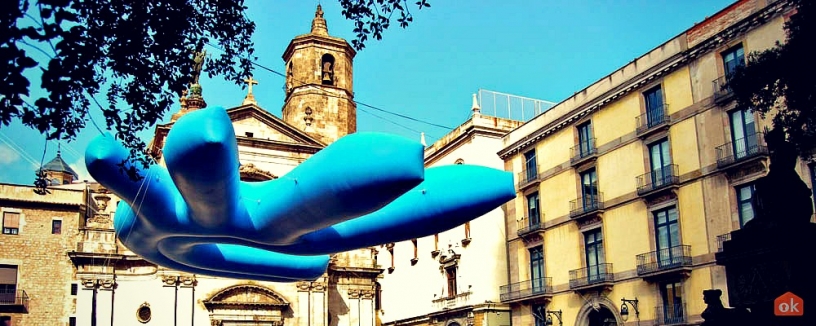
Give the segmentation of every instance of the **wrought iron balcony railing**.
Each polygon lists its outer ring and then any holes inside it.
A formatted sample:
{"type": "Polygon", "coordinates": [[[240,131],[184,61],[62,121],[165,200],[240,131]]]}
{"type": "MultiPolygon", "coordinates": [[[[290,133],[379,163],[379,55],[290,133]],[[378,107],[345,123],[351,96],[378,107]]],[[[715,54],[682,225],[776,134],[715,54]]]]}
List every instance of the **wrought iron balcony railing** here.
{"type": "Polygon", "coordinates": [[[652,129],[653,128],[665,125],[670,122],[670,117],[667,111],[668,106],[667,104],[663,104],[659,106],[652,108],[647,108],[647,112],[637,117],[636,118],[636,134],[640,135],[652,129]]]}
{"type": "Polygon", "coordinates": [[[569,285],[571,289],[585,287],[596,284],[600,284],[613,282],[614,280],[611,263],[605,263],[569,271],[569,285]]]}
{"type": "Polygon", "coordinates": [[[755,132],[735,141],[726,143],[717,147],[716,146],[717,160],[717,166],[720,168],[754,157],[762,155],[768,155],[768,149],[764,140],[764,134],[755,132]]]}
{"type": "Polygon", "coordinates": [[[660,272],[682,267],[688,267],[692,265],[692,259],[690,247],[689,245],[681,245],[667,248],[636,255],[637,267],[637,271],[638,275],[660,272]]]}
{"type": "Polygon", "coordinates": [[[28,309],[29,299],[27,294],[24,290],[16,289],[18,290],[6,291],[0,292],[0,306],[7,306],[11,305],[18,306],[22,306],[26,310],[28,309]]]}
{"type": "Polygon", "coordinates": [[[732,89],[728,86],[729,77],[724,75],[712,81],[713,87],[713,94],[715,103],[720,103],[720,102],[728,99],[733,94],[732,89]]]}
{"type": "Polygon", "coordinates": [[[717,250],[719,250],[716,252],[722,252],[724,248],[724,242],[729,241],[731,238],[731,234],[729,231],[729,233],[718,235],[716,239],[718,248],[717,250]]]}
{"type": "Polygon", "coordinates": [[[637,177],[637,193],[641,195],[667,186],[679,184],[678,168],[676,164],[670,164],[658,169],[655,169],[642,175],[637,177]]]}
{"type": "Polygon", "coordinates": [[[520,172],[518,174],[519,186],[523,186],[539,180],[540,176],[539,175],[539,168],[536,164],[536,166],[532,166],[528,168],[524,169],[520,172]]]}
{"type": "Polygon", "coordinates": [[[583,196],[571,201],[570,202],[570,217],[574,218],[582,216],[596,211],[603,210],[604,206],[603,201],[603,194],[600,192],[593,193],[588,193],[583,196]]]}
{"type": "Polygon", "coordinates": [[[596,155],[597,155],[597,151],[595,138],[592,138],[581,141],[575,147],[571,148],[572,155],[571,158],[571,164],[574,164],[596,155]]]}
{"type": "Polygon", "coordinates": [[[544,277],[500,286],[500,300],[504,302],[539,296],[552,295],[551,277],[544,277]]]}
{"type": "Polygon", "coordinates": [[[686,307],[685,303],[676,303],[678,304],[663,305],[655,307],[655,325],[671,325],[684,324],[687,322],[686,313],[686,307]]]}
{"type": "Polygon", "coordinates": [[[542,219],[540,215],[531,220],[527,217],[524,217],[518,220],[517,231],[517,235],[521,236],[532,232],[540,230],[542,227],[542,219]]]}

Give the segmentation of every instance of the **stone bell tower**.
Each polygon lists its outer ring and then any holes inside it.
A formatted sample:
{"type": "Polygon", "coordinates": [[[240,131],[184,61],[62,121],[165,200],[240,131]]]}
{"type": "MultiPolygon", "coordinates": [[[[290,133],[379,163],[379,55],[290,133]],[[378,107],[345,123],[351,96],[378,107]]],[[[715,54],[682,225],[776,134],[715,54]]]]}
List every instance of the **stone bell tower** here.
{"type": "Polygon", "coordinates": [[[356,51],[342,38],[329,36],[321,5],[318,4],[310,33],[295,37],[290,43],[282,56],[286,66],[285,102],[282,112],[284,121],[308,133],[327,145],[345,135],[356,132],[356,105],[353,99],[353,85],[352,81],[353,61],[356,51]]]}

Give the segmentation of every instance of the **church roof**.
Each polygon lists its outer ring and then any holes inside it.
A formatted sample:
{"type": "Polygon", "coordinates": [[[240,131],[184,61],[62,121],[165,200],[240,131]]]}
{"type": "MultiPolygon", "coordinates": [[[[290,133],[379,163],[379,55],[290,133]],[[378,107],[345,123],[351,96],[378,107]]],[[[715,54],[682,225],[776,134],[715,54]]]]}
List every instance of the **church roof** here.
{"type": "Polygon", "coordinates": [[[42,169],[46,171],[57,172],[65,172],[70,174],[76,179],[78,178],[78,174],[61,158],[60,152],[58,152],[56,157],[48,163],[44,165],[42,169]]]}

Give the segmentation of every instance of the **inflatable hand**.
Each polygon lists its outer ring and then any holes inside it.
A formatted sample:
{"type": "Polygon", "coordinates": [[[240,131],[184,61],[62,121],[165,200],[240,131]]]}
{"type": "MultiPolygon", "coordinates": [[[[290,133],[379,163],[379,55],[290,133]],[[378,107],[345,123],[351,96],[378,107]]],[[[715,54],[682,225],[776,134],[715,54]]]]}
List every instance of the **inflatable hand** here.
{"type": "Polygon", "coordinates": [[[146,260],[165,267],[197,274],[253,280],[287,282],[316,279],[325,273],[330,254],[360,248],[426,236],[447,230],[489,212],[516,196],[511,173],[479,166],[455,165],[424,169],[423,148],[419,143],[388,134],[360,133],[345,136],[319,152],[279,179],[261,182],[244,182],[239,179],[238,147],[232,124],[225,110],[216,107],[188,113],[176,122],[167,136],[163,152],[167,168],[155,164],[145,171],[139,170],[144,180],[134,181],[120,171],[119,164],[127,158],[129,152],[110,135],[97,136],[87,147],[85,159],[88,170],[95,179],[122,199],[117,209],[114,226],[118,237],[126,247],[146,260]]]}

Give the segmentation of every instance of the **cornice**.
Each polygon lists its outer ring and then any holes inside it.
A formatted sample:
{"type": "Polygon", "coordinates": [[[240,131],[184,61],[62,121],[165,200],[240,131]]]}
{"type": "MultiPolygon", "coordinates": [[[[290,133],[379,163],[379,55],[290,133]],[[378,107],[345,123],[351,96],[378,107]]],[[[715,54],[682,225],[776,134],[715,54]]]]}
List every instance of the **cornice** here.
{"type": "Polygon", "coordinates": [[[546,125],[540,128],[498,152],[499,157],[505,160],[512,155],[516,154],[545,137],[570,125],[582,118],[597,111],[621,97],[639,89],[656,78],[673,72],[693,60],[744,34],[767,21],[793,8],[793,4],[789,1],[782,0],[773,3],[735,24],[728,27],[691,48],[681,52],[667,59],[644,72],[630,79],[626,82],[604,93],[592,101],[588,102],[546,125]]]}

